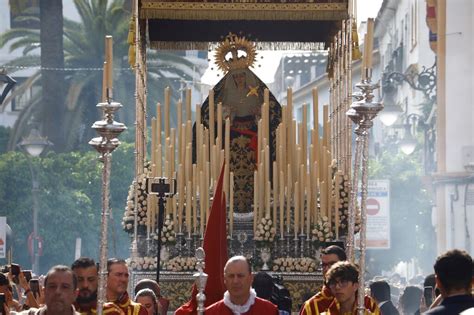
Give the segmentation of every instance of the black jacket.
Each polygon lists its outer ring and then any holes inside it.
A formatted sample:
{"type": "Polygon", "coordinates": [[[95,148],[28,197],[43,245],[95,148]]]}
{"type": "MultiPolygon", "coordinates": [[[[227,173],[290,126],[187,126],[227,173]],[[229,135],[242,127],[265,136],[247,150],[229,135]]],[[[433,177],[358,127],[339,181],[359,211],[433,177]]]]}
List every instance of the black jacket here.
{"type": "Polygon", "coordinates": [[[470,308],[474,308],[474,298],[470,295],[457,295],[459,296],[448,297],[443,300],[439,306],[435,307],[424,313],[425,314],[448,315],[454,315],[459,314],[463,311],[470,308]]]}

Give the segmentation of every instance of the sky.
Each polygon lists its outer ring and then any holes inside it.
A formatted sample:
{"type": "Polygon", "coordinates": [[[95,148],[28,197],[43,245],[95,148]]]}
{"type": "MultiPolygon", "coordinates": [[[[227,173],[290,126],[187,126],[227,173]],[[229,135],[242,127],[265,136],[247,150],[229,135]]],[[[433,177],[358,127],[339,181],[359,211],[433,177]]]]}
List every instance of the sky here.
{"type": "MultiPolygon", "coordinates": [[[[293,54],[299,51],[259,51],[257,56],[258,64],[261,66],[253,69],[257,76],[265,83],[271,83],[274,79],[274,75],[276,71],[282,55],[285,54],[293,54]]],[[[370,17],[376,17],[383,0],[357,0],[357,17],[358,23],[365,21],[370,17]]],[[[215,69],[213,57],[214,52],[209,54],[210,63],[208,68],[201,79],[201,82],[210,85],[214,85],[223,77],[222,73],[215,69]]]]}

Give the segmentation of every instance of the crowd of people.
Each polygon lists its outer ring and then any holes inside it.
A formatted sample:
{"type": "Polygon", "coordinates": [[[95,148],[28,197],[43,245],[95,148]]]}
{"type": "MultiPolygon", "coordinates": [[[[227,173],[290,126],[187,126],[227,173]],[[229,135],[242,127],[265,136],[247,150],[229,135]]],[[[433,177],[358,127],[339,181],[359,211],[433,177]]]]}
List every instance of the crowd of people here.
{"type": "MultiPolygon", "coordinates": [[[[379,279],[370,282],[364,300],[364,314],[401,315],[430,314],[446,315],[467,314],[474,314],[474,298],[472,292],[472,287],[474,280],[474,268],[472,257],[465,251],[454,249],[439,256],[434,265],[434,273],[425,278],[422,284],[423,289],[418,285],[409,285],[405,287],[397,302],[394,304],[391,288],[399,289],[390,285],[389,280],[379,279]]],[[[332,245],[322,251],[321,260],[324,282],[322,289],[302,305],[299,315],[336,314],[358,314],[357,306],[358,278],[359,274],[358,267],[352,263],[346,261],[346,254],[342,248],[332,245]]]]}
{"type": "MultiPolygon", "coordinates": [[[[87,315],[96,314],[98,294],[99,271],[98,264],[91,258],[83,257],[75,260],[71,267],[60,265],[52,267],[43,278],[27,280],[24,272],[20,270],[16,272],[10,267],[6,273],[0,273],[0,313],[5,314],[42,315],[75,315],[82,314],[87,315]]],[[[103,305],[103,314],[118,315],[159,315],[167,313],[169,301],[161,296],[158,283],[150,279],[143,279],[136,284],[134,292],[135,299],[133,301],[127,291],[129,283],[129,270],[125,260],[114,258],[107,260],[107,279],[104,304],[103,305]]]]}
{"type": "MultiPolygon", "coordinates": [[[[474,314],[474,299],[472,293],[472,287],[474,280],[474,267],[472,258],[467,252],[455,249],[440,255],[434,265],[434,273],[425,278],[422,284],[423,289],[417,285],[407,285],[396,302],[392,293],[398,288],[385,279],[377,279],[369,283],[364,299],[363,314],[387,315],[402,314],[444,314],[448,315],[461,314],[474,314]]],[[[27,279],[26,272],[13,270],[13,266],[5,273],[0,273],[0,310],[3,314],[58,315],[96,314],[99,273],[98,264],[91,258],[82,257],[73,262],[71,267],[60,265],[52,267],[43,279],[27,279]]],[[[205,308],[205,315],[226,315],[291,314],[291,299],[288,291],[269,275],[261,271],[254,276],[249,262],[245,256],[233,256],[226,262],[223,272],[226,291],[221,300],[205,308]]],[[[321,251],[321,264],[324,281],[321,290],[302,304],[299,314],[304,315],[324,314],[328,315],[345,314],[359,314],[358,304],[359,272],[357,265],[347,260],[344,250],[340,246],[332,245],[321,251]]],[[[106,298],[103,305],[103,314],[120,315],[158,315],[167,314],[169,301],[160,295],[160,287],[156,281],[149,279],[142,279],[135,285],[132,299],[127,291],[129,283],[129,268],[124,260],[112,258],[107,261],[107,275],[106,298]]]]}

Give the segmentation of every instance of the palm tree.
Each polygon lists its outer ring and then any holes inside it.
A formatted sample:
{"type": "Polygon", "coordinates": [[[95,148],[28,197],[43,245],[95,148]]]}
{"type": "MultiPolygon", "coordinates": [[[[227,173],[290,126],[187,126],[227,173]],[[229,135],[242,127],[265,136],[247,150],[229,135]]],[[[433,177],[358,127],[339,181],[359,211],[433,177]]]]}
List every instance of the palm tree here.
{"type": "MultiPolygon", "coordinates": [[[[130,13],[124,9],[124,0],[112,0],[109,5],[106,0],[73,0],[80,17],[80,22],[64,19],[64,63],[67,71],[63,71],[66,96],[62,112],[53,116],[55,120],[62,120],[61,131],[56,128],[55,132],[61,132],[65,137],[66,149],[73,149],[78,147],[94,135],[90,125],[101,117],[94,105],[100,100],[101,94],[102,66],[104,58],[104,41],[105,35],[112,35],[114,39],[114,98],[124,104],[125,109],[122,113],[121,121],[129,125],[133,123],[134,111],[134,94],[135,84],[134,73],[129,69],[127,61],[128,47],[127,41],[130,13]]],[[[152,52],[148,54],[149,67],[147,80],[150,87],[148,97],[155,103],[165,86],[176,85],[174,78],[183,78],[188,79],[193,76],[193,64],[186,59],[169,52],[152,52]]],[[[33,54],[37,51],[38,43],[42,44],[38,31],[25,29],[11,29],[0,36],[0,48],[11,42],[11,49],[23,48],[23,56],[10,62],[9,66],[20,65],[25,66],[38,65],[39,57],[33,54]]],[[[39,116],[38,106],[40,102],[39,97],[33,97],[22,112],[16,123],[9,142],[9,149],[13,149],[32,117],[39,116]]],[[[35,85],[43,74],[36,74],[33,79],[28,80],[13,93],[10,98],[20,94],[26,87],[35,85]]]]}
{"type": "Polygon", "coordinates": [[[43,122],[43,134],[49,138],[56,146],[60,150],[65,148],[65,134],[57,131],[63,129],[61,125],[65,122],[56,118],[63,116],[64,109],[64,72],[43,70],[49,68],[64,68],[63,33],[63,12],[62,0],[40,0],[40,23],[41,63],[42,67],[41,74],[42,95],[41,93],[42,107],[41,114],[37,119],[43,122]]]}

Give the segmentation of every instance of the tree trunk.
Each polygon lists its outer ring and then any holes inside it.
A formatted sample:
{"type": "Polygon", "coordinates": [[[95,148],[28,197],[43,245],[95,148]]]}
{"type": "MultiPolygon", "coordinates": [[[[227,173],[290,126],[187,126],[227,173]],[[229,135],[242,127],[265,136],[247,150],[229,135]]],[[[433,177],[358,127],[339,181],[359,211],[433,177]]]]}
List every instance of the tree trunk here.
{"type": "Polygon", "coordinates": [[[41,52],[42,80],[42,104],[40,121],[43,122],[43,133],[54,145],[53,147],[55,151],[64,151],[66,147],[65,138],[66,133],[63,130],[63,119],[66,107],[64,103],[65,101],[65,82],[65,72],[60,70],[59,71],[54,69],[64,69],[63,32],[63,11],[62,0],[40,0],[40,30],[41,52]]]}

